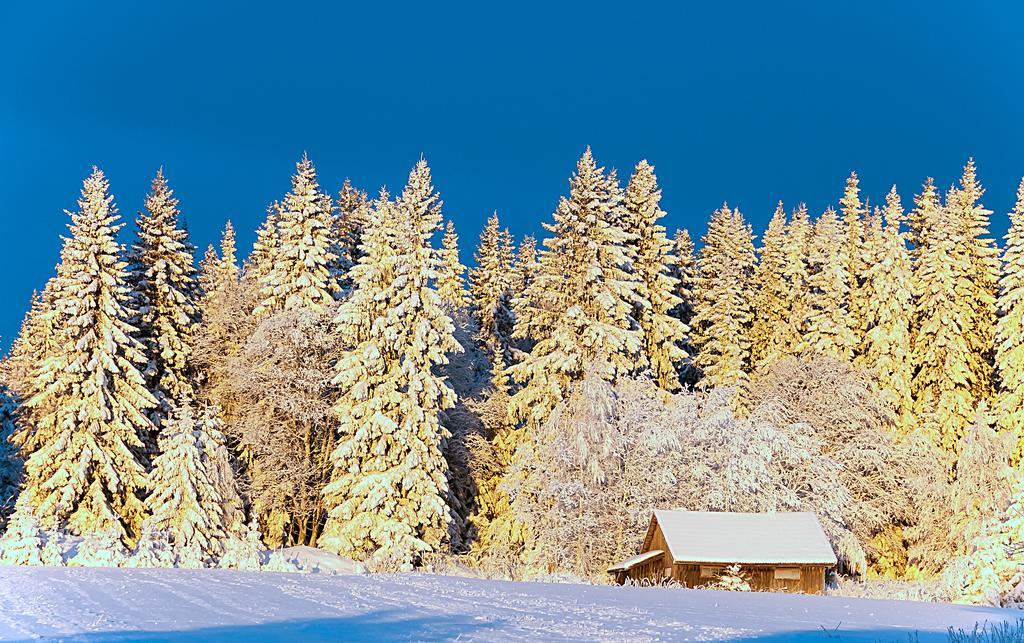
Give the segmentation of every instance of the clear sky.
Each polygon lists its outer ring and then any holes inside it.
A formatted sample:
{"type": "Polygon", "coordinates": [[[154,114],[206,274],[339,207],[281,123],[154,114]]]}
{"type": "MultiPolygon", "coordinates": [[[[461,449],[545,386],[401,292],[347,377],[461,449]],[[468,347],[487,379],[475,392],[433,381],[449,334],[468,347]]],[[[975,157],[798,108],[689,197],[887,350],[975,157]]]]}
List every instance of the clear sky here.
{"type": "Polygon", "coordinates": [[[599,162],[627,174],[641,157],[653,162],[663,187],[668,226],[703,234],[708,214],[725,199],[745,212],[760,233],[778,200],[807,203],[814,214],[838,199],[845,176],[855,168],[871,201],[879,202],[893,182],[908,202],[928,174],[944,186],[956,179],[967,155],[975,155],[1000,236],[1024,165],[1024,40],[1020,36],[1024,11],[1007,2],[620,2],[396,3],[374,2],[215,2],[74,2],[0,2],[0,346],[9,344],[31,295],[52,274],[67,216],[93,163],[106,170],[122,214],[133,219],[155,170],[163,165],[198,246],[214,242],[227,218],[234,220],[246,252],[268,203],[286,193],[294,163],[308,150],[327,189],[335,193],[346,176],[371,193],[384,183],[396,191],[421,153],[429,160],[448,216],[456,221],[467,263],[483,221],[495,209],[517,235],[536,231],[550,216],[579,155],[589,143],[599,162]]]}

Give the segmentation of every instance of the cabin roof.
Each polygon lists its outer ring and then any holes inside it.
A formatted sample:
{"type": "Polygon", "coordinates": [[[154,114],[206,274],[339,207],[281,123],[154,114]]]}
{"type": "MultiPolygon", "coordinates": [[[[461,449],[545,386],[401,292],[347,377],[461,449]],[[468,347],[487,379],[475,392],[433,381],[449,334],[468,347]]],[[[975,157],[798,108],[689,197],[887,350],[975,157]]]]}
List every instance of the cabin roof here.
{"type": "Polygon", "coordinates": [[[645,562],[661,557],[665,553],[661,550],[653,550],[642,553],[613,565],[607,569],[608,574],[621,571],[627,571],[645,562]]]}
{"type": "Polygon", "coordinates": [[[649,549],[656,526],[660,527],[674,563],[683,563],[835,565],[838,561],[815,514],[808,512],[774,513],[702,512],[655,510],[644,543],[644,550],[649,549]]]}

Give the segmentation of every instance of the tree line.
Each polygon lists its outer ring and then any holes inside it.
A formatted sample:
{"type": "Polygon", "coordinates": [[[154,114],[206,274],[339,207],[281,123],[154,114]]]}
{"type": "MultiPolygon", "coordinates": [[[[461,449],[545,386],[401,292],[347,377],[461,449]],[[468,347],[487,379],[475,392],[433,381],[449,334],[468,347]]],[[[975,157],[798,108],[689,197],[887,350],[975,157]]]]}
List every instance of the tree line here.
{"type": "MultiPolygon", "coordinates": [[[[23,543],[18,560],[41,560],[49,533],[90,537],[96,550],[121,547],[162,564],[208,564],[252,555],[254,545],[310,544],[386,568],[411,568],[451,551],[584,573],[582,549],[571,563],[548,556],[563,544],[587,539],[586,533],[556,528],[544,516],[559,515],[585,526],[583,497],[638,514],[661,502],[704,508],[771,510],[815,506],[849,571],[861,572],[894,554],[905,572],[913,545],[909,532],[928,519],[875,506],[907,481],[895,473],[925,459],[939,463],[941,496],[992,487],[990,479],[966,487],[977,451],[1003,443],[981,474],[1005,480],[990,513],[1006,510],[1014,484],[1006,471],[1020,458],[1024,384],[1024,181],[1001,249],[988,234],[990,216],[973,161],[943,195],[929,178],[907,212],[895,188],[871,211],[852,173],[837,204],[813,219],[802,203],[788,213],[780,202],[759,243],[741,211],[725,203],[711,215],[699,252],[685,229],[668,236],[655,168],[641,160],[626,182],[598,165],[588,147],[555,210],[540,248],[530,235],[517,241],[494,215],[487,219],[469,270],[459,262],[459,239],[421,158],[396,197],[384,189],[372,197],[346,182],[337,196],[326,194],[308,157],[298,163],[287,195],[269,206],[250,254],[239,264],[232,225],[198,263],[168,180],[158,172],[137,220],[137,239],[127,247],[118,240],[121,221],[101,170],[86,179],[55,274],[35,297],[3,366],[6,488],[9,542],[23,543]],[[706,477],[691,478],[691,496],[680,497],[671,479],[643,481],[640,473],[671,459],[670,478],[694,467],[692,452],[717,448],[730,457],[706,456],[706,477]],[[848,410],[800,411],[808,398],[827,407],[814,374],[851,397],[848,410]],[[776,466],[791,451],[807,454],[802,482],[776,466]],[[876,466],[875,486],[863,489],[848,472],[876,466]],[[766,497],[747,505],[737,499],[739,479],[766,497]],[[880,444],[890,451],[871,465],[864,454],[880,444]],[[689,427],[685,435],[666,433],[666,422],[689,427]],[[758,461],[761,474],[729,468],[758,461]],[[842,413],[860,434],[843,433],[842,413]],[[795,391],[782,373],[799,374],[795,391]],[[861,513],[840,515],[845,501],[861,513]],[[817,492],[800,488],[817,479],[817,492]]],[[[610,556],[632,547],[632,537],[620,534],[595,555],[610,556]]],[[[966,553],[972,535],[944,553],[966,553]]]]}

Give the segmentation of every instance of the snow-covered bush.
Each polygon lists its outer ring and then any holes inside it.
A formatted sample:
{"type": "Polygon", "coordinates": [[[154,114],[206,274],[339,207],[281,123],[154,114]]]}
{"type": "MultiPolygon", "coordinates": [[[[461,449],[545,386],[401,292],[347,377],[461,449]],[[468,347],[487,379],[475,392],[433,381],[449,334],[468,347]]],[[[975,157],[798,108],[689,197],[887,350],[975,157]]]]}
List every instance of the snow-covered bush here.
{"type": "Polygon", "coordinates": [[[734,564],[726,567],[718,575],[714,581],[706,586],[707,589],[711,589],[727,591],[751,591],[748,575],[742,570],[740,565],[734,564]]]}

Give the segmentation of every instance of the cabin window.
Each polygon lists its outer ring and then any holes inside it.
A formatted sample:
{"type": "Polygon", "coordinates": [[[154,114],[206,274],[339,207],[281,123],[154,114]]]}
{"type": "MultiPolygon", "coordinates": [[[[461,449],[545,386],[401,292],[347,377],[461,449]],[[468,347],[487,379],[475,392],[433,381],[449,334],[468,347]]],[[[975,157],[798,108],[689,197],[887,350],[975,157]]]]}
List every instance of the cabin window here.
{"type": "Polygon", "coordinates": [[[700,568],[700,578],[714,578],[718,577],[721,573],[723,568],[720,566],[706,566],[702,565],[700,568]]]}
{"type": "Polygon", "coordinates": [[[779,568],[775,568],[774,573],[774,578],[777,580],[801,580],[801,572],[800,568],[794,567],[781,567],[779,568]]]}

